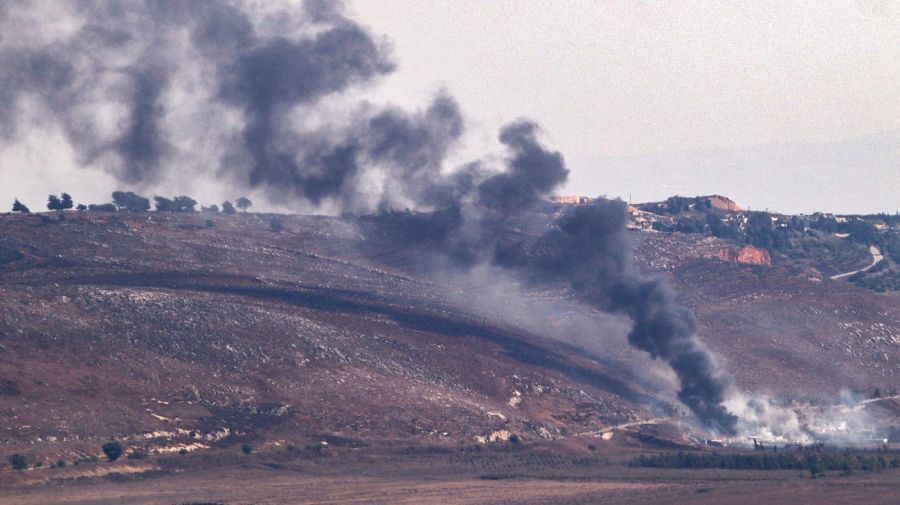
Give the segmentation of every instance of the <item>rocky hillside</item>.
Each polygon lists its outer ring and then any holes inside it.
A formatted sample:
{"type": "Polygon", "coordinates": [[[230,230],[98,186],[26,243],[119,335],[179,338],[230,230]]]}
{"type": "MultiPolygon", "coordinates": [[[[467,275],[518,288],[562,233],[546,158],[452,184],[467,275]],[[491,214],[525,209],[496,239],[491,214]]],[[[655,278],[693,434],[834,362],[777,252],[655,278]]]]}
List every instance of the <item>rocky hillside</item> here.
{"type": "MultiPolygon", "coordinates": [[[[109,437],[173,450],[202,448],[221,440],[328,440],[337,445],[382,444],[452,445],[492,437],[557,438],[681,412],[672,402],[665,369],[625,344],[621,324],[584,308],[560,287],[520,287],[522,294],[476,278],[451,279],[432,273],[392,232],[390,219],[283,216],[276,231],[267,215],[203,216],[197,214],[72,212],[59,215],[0,215],[0,443],[11,449],[27,447],[39,457],[79,456],[109,437]]],[[[696,235],[633,232],[638,262],[645,271],[672,277],[683,301],[697,311],[703,337],[748,392],[773,392],[786,397],[813,397],[845,390],[900,387],[900,296],[868,291],[748,257],[738,243],[696,235]]],[[[528,223],[508,233],[528,233],[528,223]]]]}

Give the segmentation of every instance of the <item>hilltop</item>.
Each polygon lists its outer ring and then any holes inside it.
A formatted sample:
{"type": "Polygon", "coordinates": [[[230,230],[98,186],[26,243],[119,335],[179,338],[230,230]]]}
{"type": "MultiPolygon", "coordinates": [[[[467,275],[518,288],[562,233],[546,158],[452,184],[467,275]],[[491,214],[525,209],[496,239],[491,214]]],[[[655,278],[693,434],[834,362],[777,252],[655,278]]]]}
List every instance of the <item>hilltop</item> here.
{"type": "Polygon", "coordinates": [[[632,208],[633,219],[641,229],[712,236],[744,243],[751,247],[764,250],[771,259],[762,260],[805,270],[812,276],[844,279],[859,286],[879,292],[900,291],[900,216],[884,214],[868,215],[837,215],[819,212],[808,215],[794,215],[765,211],[746,211],[726,197],[713,195],[688,198],[675,196],[661,202],[637,204],[632,208]]]}

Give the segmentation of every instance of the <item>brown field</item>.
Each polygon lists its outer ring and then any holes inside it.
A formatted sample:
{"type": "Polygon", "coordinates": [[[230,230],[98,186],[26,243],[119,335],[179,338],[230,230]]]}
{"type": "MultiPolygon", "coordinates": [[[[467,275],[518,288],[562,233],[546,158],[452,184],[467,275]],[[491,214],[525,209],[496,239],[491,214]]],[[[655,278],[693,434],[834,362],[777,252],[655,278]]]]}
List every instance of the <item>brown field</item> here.
{"type": "Polygon", "coordinates": [[[14,473],[3,471],[1,504],[176,504],[199,503],[241,504],[541,504],[550,503],[567,505],[643,503],[689,504],[698,503],[770,504],[775,503],[846,504],[896,504],[900,491],[900,470],[844,476],[835,474],[814,480],[800,471],[666,470],[632,468],[601,456],[582,456],[525,450],[481,453],[389,455],[343,453],[313,459],[288,455],[285,450],[239,456],[236,450],[222,450],[215,456],[190,456],[150,462],[101,462],[86,470],[85,466],[14,473]]]}

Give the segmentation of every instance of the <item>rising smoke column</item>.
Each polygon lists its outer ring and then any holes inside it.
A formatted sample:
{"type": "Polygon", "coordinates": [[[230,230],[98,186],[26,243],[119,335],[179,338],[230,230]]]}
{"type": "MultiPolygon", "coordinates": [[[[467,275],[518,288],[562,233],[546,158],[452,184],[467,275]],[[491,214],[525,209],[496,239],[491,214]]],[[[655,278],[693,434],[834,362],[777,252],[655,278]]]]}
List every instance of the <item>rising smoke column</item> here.
{"type": "Polygon", "coordinates": [[[397,108],[390,108],[371,118],[361,136],[366,146],[365,153],[368,164],[384,167],[390,175],[391,183],[378,208],[389,208],[397,197],[405,198],[417,207],[443,208],[457,206],[460,200],[471,190],[470,173],[464,169],[451,176],[445,176],[442,171],[445,157],[464,132],[464,121],[457,101],[445,92],[440,92],[425,111],[411,114],[397,108]],[[397,195],[390,195],[392,189],[397,195]]]}
{"type": "Polygon", "coordinates": [[[167,78],[164,72],[151,68],[139,72],[134,78],[134,89],[130,109],[129,126],[114,144],[116,152],[120,155],[128,169],[120,174],[126,182],[137,182],[151,178],[160,160],[164,159],[170,147],[163,137],[160,125],[164,110],[160,102],[161,94],[165,87],[167,78]]]}
{"type": "Polygon", "coordinates": [[[676,303],[674,290],[661,278],[646,278],[639,273],[632,261],[632,249],[627,230],[629,216],[624,202],[601,198],[588,205],[579,205],[568,208],[546,233],[531,244],[519,242],[501,243],[496,232],[519,213],[532,208],[566,180],[568,172],[561,154],[543,148],[537,139],[538,127],[533,122],[521,121],[506,126],[501,132],[500,141],[513,153],[507,161],[507,170],[482,181],[477,190],[477,201],[495,211],[488,218],[482,216],[478,243],[496,265],[523,273],[537,281],[565,279],[582,299],[602,310],[627,315],[633,323],[628,338],[630,344],[667,363],[678,376],[680,383],[679,398],[706,427],[727,434],[735,433],[737,418],[722,406],[733,379],[717,367],[709,351],[696,336],[696,319],[689,309],[676,303]]]}
{"type": "Polygon", "coordinates": [[[500,240],[510,225],[511,219],[539,204],[549,192],[566,180],[568,174],[563,157],[559,152],[547,150],[539,141],[540,125],[528,119],[519,119],[502,127],[498,139],[508,152],[503,168],[499,170],[479,162],[469,164],[448,175],[431,172],[418,189],[419,203],[439,209],[434,212],[391,217],[391,225],[398,229],[403,239],[413,241],[416,247],[429,249],[435,257],[444,260],[440,266],[466,270],[491,261],[504,247],[500,240]]]}
{"type": "Polygon", "coordinates": [[[83,1],[79,2],[4,2],[0,8],[0,64],[4,69],[0,82],[0,131],[3,141],[12,141],[17,133],[32,126],[23,117],[22,103],[31,103],[40,126],[54,124],[65,133],[81,164],[103,166],[128,185],[156,180],[162,163],[172,154],[164,121],[171,110],[166,99],[177,65],[185,59],[178,55],[177,41],[185,23],[193,22],[197,14],[189,2],[168,1],[137,3],[83,1]],[[64,24],[53,24],[57,17],[68,18],[64,24]]]}
{"type": "Polygon", "coordinates": [[[707,428],[726,434],[735,433],[737,418],[722,406],[733,379],[715,364],[711,354],[696,335],[696,320],[689,309],[676,303],[674,290],[661,278],[646,278],[639,273],[632,261],[632,249],[626,228],[629,218],[624,202],[601,198],[588,205],[573,206],[563,213],[550,230],[531,244],[519,242],[505,243],[499,239],[516,216],[537,206],[568,177],[568,171],[561,153],[544,149],[538,138],[540,127],[532,121],[520,120],[503,127],[498,138],[509,151],[505,169],[483,179],[472,192],[477,211],[462,216],[454,212],[439,212],[406,219],[405,223],[415,225],[413,236],[428,237],[427,243],[438,248],[466,269],[486,261],[525,275],[538,282],[565,279],[582,299],[602,310],[627,315],[633,324],[628,336],[629,344],[667,363],[677,375],[680,383],[679,398],[707,428]],[[426,230],[441,230],[437,235],[428,235],[426,230]]]}
{"type": "Polygon", "coordinates": [[[632,251],[626,227],[629,218],[625,203],[601,198],[588,205],[576,206],[560,218],[556,228],[542,237],[534,247],[536,257],[529,266],[540,274],[564,277],[582,298],[601,309],[626,315],[634,322],[628,338],[630,344],[667,363],[677,375],[680,382],[679,398],[706,427],[727,434],[735,433],[737,418],[722,406],[726,393],[732,382],[731,377],[718,368],[709,351],[697,337],[695,317],[689,309],[676,303],[674,290],[662,279],[643,277],[632,263],[632,251]]]}

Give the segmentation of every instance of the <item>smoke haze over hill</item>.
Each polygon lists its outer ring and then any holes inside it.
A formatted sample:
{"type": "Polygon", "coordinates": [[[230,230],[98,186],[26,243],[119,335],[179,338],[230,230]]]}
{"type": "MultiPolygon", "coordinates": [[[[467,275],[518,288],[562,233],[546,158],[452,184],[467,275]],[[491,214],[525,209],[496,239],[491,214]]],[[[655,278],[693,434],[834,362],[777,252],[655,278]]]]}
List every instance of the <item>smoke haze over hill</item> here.
{"type": "MultiPolygon", "coordinates": [[[[70,154],[66,180],[85,178],[141,191],[175,188],[202,197],[249,193],[270,207],[331,213],[369,213],[407,208],[424,212],[391,216],[413,245],[429,252],[440,264],[464,272],[488,265],[502,268],[530,282],[563,281],[592,308],[628,317],[632,325],[627,336],[631,345],[668,364],[679,379],[678,397],[709,430],[734,434],[738,419],[724,408],[733,381],[698,338],[694,314],[676,302],[674,290],[662,279],[646,278],[632,265],[625,203],[605,199],[559,212],[541,236],[506,241],[494,231],[507,228],[519,214],[533,210],[570,178],[564,155],[543,145],[542,128],[532,119],[520,119],[503,124],[496,138],[504,153],[487,153],[458,165],[453,157],[466,131],[464,110],[448,91],[437,91],[429,102],[409,108],[371,103],[358,96],[397,70],[390,45],[347,16],[340,2],[307,1],[301,6],[272,4],[261,11],[241,2],[171,0],[128,4],[93,2],[54,5],[64,14],[60,23],[27,5],[4,5],[1,16],[0,65],[7,69],[0,80],[0,125],[4,152],[14,152],[48,133],[48,143],[64,142],[70,154]]],[[[27,167],[16,173],[34,178],[27,167]]]]}

